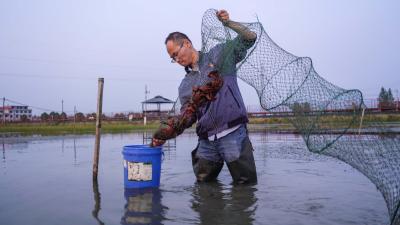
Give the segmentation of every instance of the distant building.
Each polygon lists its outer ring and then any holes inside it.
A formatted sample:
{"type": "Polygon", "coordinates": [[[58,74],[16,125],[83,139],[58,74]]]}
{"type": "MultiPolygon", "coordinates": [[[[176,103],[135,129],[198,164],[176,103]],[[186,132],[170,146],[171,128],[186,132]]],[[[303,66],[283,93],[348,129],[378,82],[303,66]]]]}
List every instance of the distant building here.
{"type": "Polygon", "coordinates": [[[5,120],[8,121],[20,121],[22,116],[26,115],[25,116],[30,120],[32,117],[32,109],[29,109],[28,106],[6,106],[3,108],[4,107],[0,107],[0,121],[3,121],[3,113],[5,116],[5,120]]]}

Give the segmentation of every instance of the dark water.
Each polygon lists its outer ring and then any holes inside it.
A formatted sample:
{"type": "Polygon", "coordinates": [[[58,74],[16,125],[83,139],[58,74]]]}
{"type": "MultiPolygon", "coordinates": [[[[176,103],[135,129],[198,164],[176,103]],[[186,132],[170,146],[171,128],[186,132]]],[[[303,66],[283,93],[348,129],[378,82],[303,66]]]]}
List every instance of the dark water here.
{"type": "Polygon", "coordinates": [[[389,218],[384,200],[380,193],[368,179],[348,165],[331,158],[312,154],[307,151],[301,137],[292,135],[281,135],[253,133],[250,136],[254,146],[259,183],[254,186],[232,186],[229,173],[225,165],[218,182],[211,184],[196,184],[191,166],[190,151],[196,146],[196,134],[184,134],[176,140],[176,146],[166,149],[162,166],[161,185],[159,189],[130,192],[123,190],[123,164],[121,151],[123,145],[143,143],[143,133],[102,135],[98,185],[93,185],[91,177],[94,140],[93,136],[73,136],[41,138],[0,138],[1,159],[0,168],[0,225],[26,224],[54,225],[61,224],[275,224],[305,224],[309,225],[324,224],[389,224],[389,218]]]}

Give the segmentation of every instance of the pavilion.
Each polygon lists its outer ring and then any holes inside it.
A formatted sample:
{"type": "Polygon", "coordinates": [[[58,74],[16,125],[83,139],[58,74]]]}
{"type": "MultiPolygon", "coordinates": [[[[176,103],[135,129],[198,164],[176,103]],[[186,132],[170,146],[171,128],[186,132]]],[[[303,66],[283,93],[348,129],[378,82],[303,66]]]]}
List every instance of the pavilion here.
{"type": "MultiPolygon", "coordinates": [[[[148,117],[161,117],[163,113],[167,114],[169,110],[162,110],[160,105],[171,104],[173,105],[175,102],[171,100],[166,98],[159,95],[158,95],[153,98],[146,100],[142,102],[142,109],[143,115],[145,115],[148,117]],[[148,105],[156,105],[156,109],[153,108],[155,107],[149,107],[152,109],[149,109],[148,105]]],[[[170,109],[173,107],[171,106],[169,109],[170,109]]]]}

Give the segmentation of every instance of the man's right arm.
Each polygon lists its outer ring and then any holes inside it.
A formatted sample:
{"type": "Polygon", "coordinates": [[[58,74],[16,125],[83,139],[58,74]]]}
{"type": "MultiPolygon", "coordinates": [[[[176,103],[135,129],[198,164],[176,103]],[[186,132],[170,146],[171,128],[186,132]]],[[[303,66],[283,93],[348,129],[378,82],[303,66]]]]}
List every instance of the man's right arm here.
{"type": "Polygon", "coordinates": [[[184,116],[186,115],[188,120],[187,121],[185,124],[185,129],[190,127],[197,121],[196,112],[189,115],[186,110],[187,110],[187,108],[189,104],[187,102],[181,109],[181,113],[180,117],[184,116]]]}
{"type": "Polygon", "coordinates": [[[196,113],[190,113],[190,110],[187,110],[190,104],[189,104],[191,99],[191,95],[188,95],[188,93],[192,93],[187,90],[182,90],[180,86],[179,93],[179,101],[181,104],[180,110],[180,114],[179,115],[169,119],[168,120],[171,124],[164,128],[159,129],[153,136],[151,146],[158,146],[162,145],[166,142],[165,137],[161,140],[158,136],[162,133],[169,133],[172,131],[171,136],[172,135],[169,139],[179,135],[184,131],[184,129],[191,127],[196,121],[197,120],[196,113]],[[167,132],[168,129],[170,132],[167,132]]]}

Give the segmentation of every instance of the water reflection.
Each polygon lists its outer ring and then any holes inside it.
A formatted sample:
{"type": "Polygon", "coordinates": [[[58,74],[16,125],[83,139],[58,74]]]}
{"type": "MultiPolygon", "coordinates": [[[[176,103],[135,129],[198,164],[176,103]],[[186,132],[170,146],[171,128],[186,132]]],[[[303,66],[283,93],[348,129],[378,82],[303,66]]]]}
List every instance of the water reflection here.
{"type": "Polygon", "coordinates": [[[73,148],[73,156],[74,160],[73,165],[75,166],[80,165],[77,162],[77,147],[76,142],[77,136],[75,135],[71,137],[67,137],[67,141],[65,144],[65,138],[66,137],[62,136],[61,143],[61,153],[64,154],[64,150],[67,149],[73,148]],[[69,143],[72,138],[73,143],[72,147],[67,143],[69,143]]]}
{"type": "Polygon", "coordinates": [[[74,156],[74,165],[77,165],[77,159],[76,144],[76,139],[74,135],[73,142],[74,156]]]}
{"type": "Polygon", "coordinates": [[[8,152],[7,153],[10,154],[10,151],[13,150],[18,150],[15,152],[21,153],[22,151],[20,150],[23,150],[28,149],[29,145],[29,142],[24,140],[19,140],[16,135],[17,134],[8,135],[10,134],[0,134],[1,141],[2,155],[2,162],[6,164],[6,148],[8,152]]]}
{"type": "Polygon", "coordinates": [[[254,193],[257,189],[252,186],[225,186],[218,182],[213,182],[211,183],[197,183],[193,190],[193,194],[192,209],[198,213],[200,218],[200,224],[236,224],[249,225],[253,223],[256,209],[256,205],[257,199],[254,193]]]}
{"type": "Polygon", "coordinates": [[[161,222],[165,219],[164,216],[166,207],[161,204],[161,197],[162,199],[161,191],[157,188],[146,188],[144,189],[125,189],[124,193],[126,201],[124,214],[121,220],[121,224],[125,225],[142,224],[164,224],[161,222]]]}
{"type": "Polygon", "coordinates": [[[64,135],[62,138],[62,153],[64,153],[64,135]]]}
{"type": "Polygon", "coordinates": [[[3,136],[2,138],[2,147],[3,157],[2,158],[4,163],[6,161],[5,150],[5,144],[3,136]]]}
{"type": "Polygon", "coordinates": [[[94,205],[94,209],[92,211],[92,215],[98,223],[98,224],[103,225],[104,225],[104,222],[101,221],[98,216],[101,208],[101,195],[99,191],[98,182],[95,180],[93,180],[93,191],[95,204],[94,205]]]}

